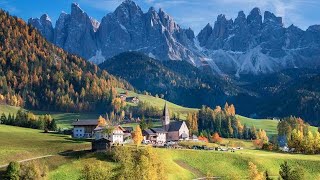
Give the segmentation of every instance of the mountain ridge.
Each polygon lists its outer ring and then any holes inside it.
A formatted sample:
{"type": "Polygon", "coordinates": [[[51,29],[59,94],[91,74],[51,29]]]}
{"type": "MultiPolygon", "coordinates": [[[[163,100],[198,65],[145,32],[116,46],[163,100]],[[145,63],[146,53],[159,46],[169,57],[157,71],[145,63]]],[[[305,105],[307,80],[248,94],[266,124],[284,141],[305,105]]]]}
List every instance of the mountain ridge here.
{"type": "Polygon", "coordinates": [[[139,6],[132,0],[126,0],[116,8],[114,12],[110,13],[103,17],[100,23],[87,15],[76,3],[72,3],[71,14],[62,13],[56,23],[53,40],[49,29],[53,28],[52,24],[46,23],[41,27],[41,19],[29,19],[29,23],[35,27],[50,41],[68,51],[77,54],[98,64],[109,58],[126,51],[140,51],[158,60],[184,60],[198,67],[209,65],[214,73],[220,75],[229,75],[238,77],[244,74],[255,74],[253,75],[272,73],[286,69],[295,68],[320,68],[320,29],[320,25],[312,25],[305,31],[294,26],[284,27],[281,18],[268,11],[262,14],[259,8],[253,8],[249,15],[240,10],[235,20],[227,19],[224,14],[219,15],[213,25],[208,24],[196,36],[191,28],[185,29],[180,27],[171,16],[166,13],[161,8],[157,11],[152,6],[147,12],[143,12],[139,6]]]}

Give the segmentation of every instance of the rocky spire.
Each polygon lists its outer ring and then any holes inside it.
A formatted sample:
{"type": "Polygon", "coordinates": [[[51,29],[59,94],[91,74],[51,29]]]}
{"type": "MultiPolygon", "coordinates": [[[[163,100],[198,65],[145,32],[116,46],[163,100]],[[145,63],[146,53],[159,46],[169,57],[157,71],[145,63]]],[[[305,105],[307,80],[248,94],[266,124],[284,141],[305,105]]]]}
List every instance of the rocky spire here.
{"type": "Polygon", "coordinates": [[[200,44],[200,46],[205,46],[209,37],[210,37],[213,31],[213,29],[211,25],[210,24],[209,22],[204,28],[204,29],[201,30],[197,37],[200,44]]]}
{"type": "Polygon", "coordinates": [[[247,21],[251,34],[255,35],[259,33],[261,29],[262,25],[262,18],[261,14],[260,9],[256,7],[256,8],[253,9],[250,13],[247,18],[247,21]]]}
{"type": "Polygon", "coordinates": [[[279,17],[276,16],[272,13],[268,11],[265,11],[264,14],[264,23],[263,21],[264,26],[268,26],[269,25],[282,27],[283,26],[282,19],[283,18],[279,17]]]}

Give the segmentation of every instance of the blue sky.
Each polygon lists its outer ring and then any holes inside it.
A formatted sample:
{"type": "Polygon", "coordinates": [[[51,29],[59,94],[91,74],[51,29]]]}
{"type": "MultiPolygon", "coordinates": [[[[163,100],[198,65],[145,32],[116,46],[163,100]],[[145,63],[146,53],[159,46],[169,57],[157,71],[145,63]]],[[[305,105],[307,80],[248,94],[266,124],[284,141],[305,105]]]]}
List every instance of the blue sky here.
{"type": "MultiPolygon", "coordinates": [[[[227,18],[236,18],[238,11],[243,10],[247,16],[251,9],[255,7],[259,7],[263,11],[267,10],[272,12],[279,16],[284,17],[284,24],[287,26],[294,24],[305,30],[309,25],[320,24],[320,0],[136,0],[135,2],[142,8],[145,13],[151,5],[157,8],[163,8],[168,13],[183,27],[191,27],[197,34],[208,22],[213,24],[218,14],[225,14],[227,18]]],[[[123,0],[0,0],[0,8],[4,9],[17,16],[22,17],[25,21],[30,17],[40,17],[43,13],[48,13],[54,24],[59,15],[63,11],[69,13],[71,3],[75,2],[79,3],[81,8],[87,12],[91,16],[99,21],[108,13],[113,11],[123,0]]]]}

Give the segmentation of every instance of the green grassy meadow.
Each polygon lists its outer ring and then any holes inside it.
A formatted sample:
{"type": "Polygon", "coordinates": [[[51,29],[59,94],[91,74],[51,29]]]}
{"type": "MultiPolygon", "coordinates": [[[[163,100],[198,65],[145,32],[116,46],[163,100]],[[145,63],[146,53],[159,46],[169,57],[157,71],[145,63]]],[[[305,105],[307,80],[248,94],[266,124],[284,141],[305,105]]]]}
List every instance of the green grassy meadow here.
{"type": "Polygon", "coordinates": [[[22,160],[35,157],[47,155],[57,155],[57,153],[66,151],[82,149],[86,149],[90,148],[90,143],[79,140],[74,140],[70,138],[71,137],[66,135],[52,134],[47,134],[40,130],[36,130],[32,129],[18,127],[3,125],[0,124],[0,165],[3,165],[11,161],[15,161],[22,160]]]}
{"type": "MultiPolygon", "coordinates": [[[[270,152],[258,150],[253,150],[251,142],[232,139],[224,139],[223,144],[231,141],[234,143],[242,143],[245,149],[234,152],[224,152],[193,150],[180,150],[156,148],[154,149],[165,163],[165,169],[168,175],[169,179],[190,179],[207,175],[233,179],[245,179],[248,173],[248,162],[250,161],[256,164],[260,171],[268,170],[272,176],[278,176],[280,164],[286,160],[293,166],[299,166],[303,168],[306,175],[306,179],[320,179],[320,155],[285,154],[284,153],[270,152]]],[[[41,131],[37,130],[8,126],[4,125],[0,125],[0,165],[16,160],[20,160],[50,154],[57,155],[44,160],[50,167],[49,179],[55,180],[60,179],[75,180],[79,178],[81,170],[86,163],[102,163],[108,165],[115,166],[118,165],[106,159],[100,158],[91,153],[82,157],[69,159],[57,154],[69,150],[81,150],[91,148],[88,142],[70,139],[69,136],[52,134],[46,134],[41,131]]]]}
{"type": "Polygon", "coordinates": [[[266,131],[269,136],[276,135],[277,133],[277,129],[278,121],[274,120],[266,119],[255,119],[244,117],[245,116],[236,115],[236,117],[240,119],[240,120],[243,125],[245,124],[250,127],[253,126],[254,126],[258,129],[262,129],[266,130],[266,131]]]}
{"type": "Polygon", "coordinates": [[[259,170],[262,171],[268,170],[271,176],[278,176],[280,164],[286,161],[293,166],[299,166],[303,168],[305,172],[306,179],[320,179],[320,155],[303,155],[285,154],[273,152],[269,152],[258,150],[241,150],[234,152],[222,152],[210,151],[188,150],[177,150],[157,149],[159,154],[165,154],[169,157],[175,161],[181,161],[190,166],[200,171],[204,174],[208,174],[211,176],[217,176],[229,179],[246,179],[248,174],[248,164],[250,161],[257,165],[259,170]]]}

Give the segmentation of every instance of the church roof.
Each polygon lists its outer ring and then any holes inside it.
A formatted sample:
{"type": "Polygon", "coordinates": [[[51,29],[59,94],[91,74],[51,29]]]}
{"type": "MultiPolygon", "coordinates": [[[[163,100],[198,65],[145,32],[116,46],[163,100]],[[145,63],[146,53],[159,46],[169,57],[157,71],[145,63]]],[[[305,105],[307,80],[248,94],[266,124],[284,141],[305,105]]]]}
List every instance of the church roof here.
{"type": "Polygon", "coordinates": [[[175,122],[170,122],[169,129],[168,131],[170,132],[171,131],[179,131],[184,122],[185,121],[173,121],[175,122]]]}

